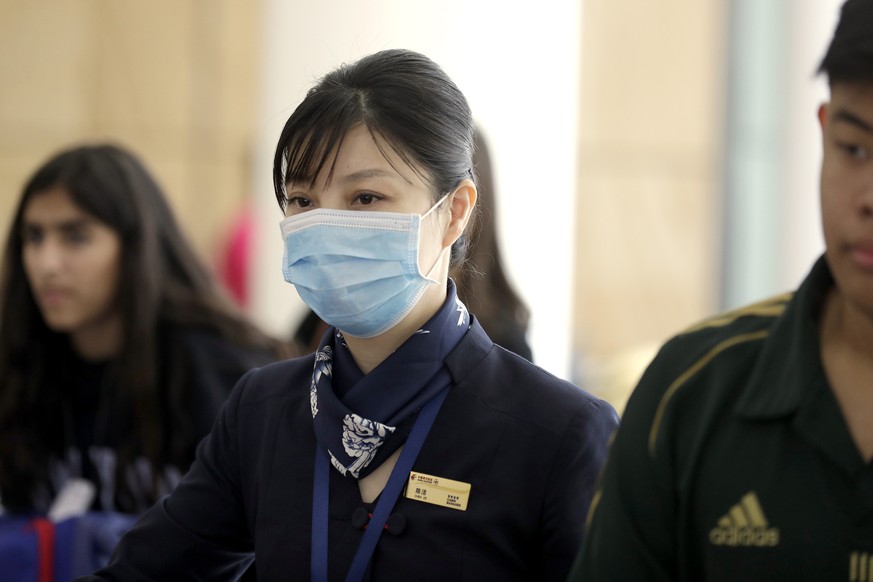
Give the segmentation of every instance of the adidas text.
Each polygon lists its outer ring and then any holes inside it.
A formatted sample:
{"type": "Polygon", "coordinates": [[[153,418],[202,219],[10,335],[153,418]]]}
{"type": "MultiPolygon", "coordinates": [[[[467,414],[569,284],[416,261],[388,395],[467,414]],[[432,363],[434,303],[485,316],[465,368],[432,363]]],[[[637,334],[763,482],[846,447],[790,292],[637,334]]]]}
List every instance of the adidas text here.
{"type": "Polygon", "coordinates": [[[716,527],[711,530],[709,536],[710,541],[713,545],[726,546],[743,546],[770,547],[778,545],[780,533],[778,528],[769,528],[735,527],[716,527]]]}

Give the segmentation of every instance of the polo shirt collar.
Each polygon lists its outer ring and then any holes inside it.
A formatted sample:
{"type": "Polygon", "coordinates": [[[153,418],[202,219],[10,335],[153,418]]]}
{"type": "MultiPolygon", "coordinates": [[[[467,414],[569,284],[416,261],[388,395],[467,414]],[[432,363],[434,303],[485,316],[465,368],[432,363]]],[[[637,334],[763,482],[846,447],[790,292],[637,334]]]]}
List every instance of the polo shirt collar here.
{"type": "Polygon", "coordinates": [[[806,403],[813,399],[821,387],[827,387],[827,381],[821,362],[818,317],[823,302],[834,281],[824,256],[817,260],[809,274],[795,293],[782,314],[774,323],[765,342],[750,379],[738,400],[735,410],[740,416],[755,419],[779,418],[794,414],[806,403]]]}

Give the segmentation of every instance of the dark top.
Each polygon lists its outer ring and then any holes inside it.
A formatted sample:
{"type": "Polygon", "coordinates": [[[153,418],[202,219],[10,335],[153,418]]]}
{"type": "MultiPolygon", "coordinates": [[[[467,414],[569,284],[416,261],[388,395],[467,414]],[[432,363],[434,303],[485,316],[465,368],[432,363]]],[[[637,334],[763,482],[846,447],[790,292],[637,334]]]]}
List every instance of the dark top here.
{"type": "MultiPolygon", "coordinates": [[[[76,460],[68,459],[70,463],[78,466],[72,472],[95,483],[100,480],[90,454],[80,453],[90,449],[100,438],[99,434],[103,431],[98,427],[102,415],[98,415],[104,381],[113,375],[113,362],[90,362],[72,357],[69,373],[69,390],[72,397],[70,403],[72,442],[73,455],[80,457],[76,460]]],[[[101,509],[98,495],[94,505],[94,509],[101,509]]],[[[53,487],[57,488],[63,483],[55,483],[53,487]]]]}
{"type": "MultiPolygon", "coordinates": [[[[414,467],[414,471],[471,484],[467,511],[400,498],[392,513],[402,515],[406,526],[382,535],[368,574],[374,580],[460,581],[465,580],[564,580],[581,541],[586,512],[617,416],[610,405],[493,344],[476,321],[445,362],[454,382],[414,467]]],[[[197,460],[172,495],[150,510],[121,542],[109,566],[86,580],[160,580],[227,579],[255,553],[258,581],[309,580],[315,440],[310,409],[313,355],[264,367],[246,374],[232,394],[209,436],[198,449],[197,460]]],[[[351,519],[359,508],[373,508],[361,501],[357,481],[330,470],[329,578],[342,581],[363,533],[351,519]]]]}
{"type": "Polygon", "coordinates": [[[795,294],[781,296],[710,319],[669,341],[650,365],[628,403],[594,504],[582,554],[570,579],[574,581],[644,580],[649,581],[867,581],[873,562],[873,465],[865,464],[852,439],[827,380],[820,357],[818,318],[822,303],[834,281],[822,257],[795,294]]]}
{"type": "Polygon", "coordinates": [[[67,420],[71,446],[62,457],[51,459],[49,474],[51,491],[58,492],[69,477],[82,477],[95,483],[98,491],[91,509],[136,513],[144,511],[173,488],[193,461],[196,447],[200,440],[208,434],[220,408],[241,376],[250,369],[273,361],[277,357],[263,349],[241,347],[206,331],[165,328],[161,333],[162,388],[166,388],[171,373],[186,378],[184,401],[180,403],[187,416],[185,420],[173,417],[168,390],[159,391],[161,413],[173,419],[164,436],[172,449],[167,466],[155,467],[143,457],[135,458],[135,467],[125,471],[125,487],[118,487],[117,454],[123,432],[129,430],[129,420],[118,415],[113,403],[113,395],[119,390],[114,362],[85,362],[71,356],[69,373],[70,409],[67,420]]]}

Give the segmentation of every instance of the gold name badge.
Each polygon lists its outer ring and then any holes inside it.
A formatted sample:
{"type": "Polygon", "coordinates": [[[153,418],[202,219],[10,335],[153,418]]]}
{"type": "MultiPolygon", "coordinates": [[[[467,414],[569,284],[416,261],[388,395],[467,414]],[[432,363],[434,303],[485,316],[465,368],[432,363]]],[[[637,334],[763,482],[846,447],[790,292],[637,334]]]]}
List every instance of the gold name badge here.
{"type": "Polygon", "coordinates": [[[405,497],[411,499],[463,511],[467,508],[471,486],[470,484],[416,472],[411,472],[407,484],[405,497]]]}

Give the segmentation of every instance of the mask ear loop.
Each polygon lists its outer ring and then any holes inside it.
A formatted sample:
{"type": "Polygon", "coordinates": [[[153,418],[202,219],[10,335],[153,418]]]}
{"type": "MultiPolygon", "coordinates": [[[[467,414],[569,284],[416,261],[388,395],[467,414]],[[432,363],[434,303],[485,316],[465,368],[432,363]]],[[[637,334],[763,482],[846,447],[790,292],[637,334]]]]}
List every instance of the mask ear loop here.
{"type": "MultiPolygon", "coordinates": [[[[451,247],[446,247],[439,253],[430,269],[423,276],[426,281],[430,284],[439,284],[439,282],[430,278],[434,270],[447,251],[449,251],[451,247]]],[[[421,215],[419,223],[419,239],[420,237],[420,223],[454,193],[452,192],[448,192],[435,203],[425,214],[421,215]]]]}
{"type": "Polygon", "coordinates": [[[442,197],[425,213],[421,217],[422,221],[445,201],[453,192],[448,192],[442,197]]]}

